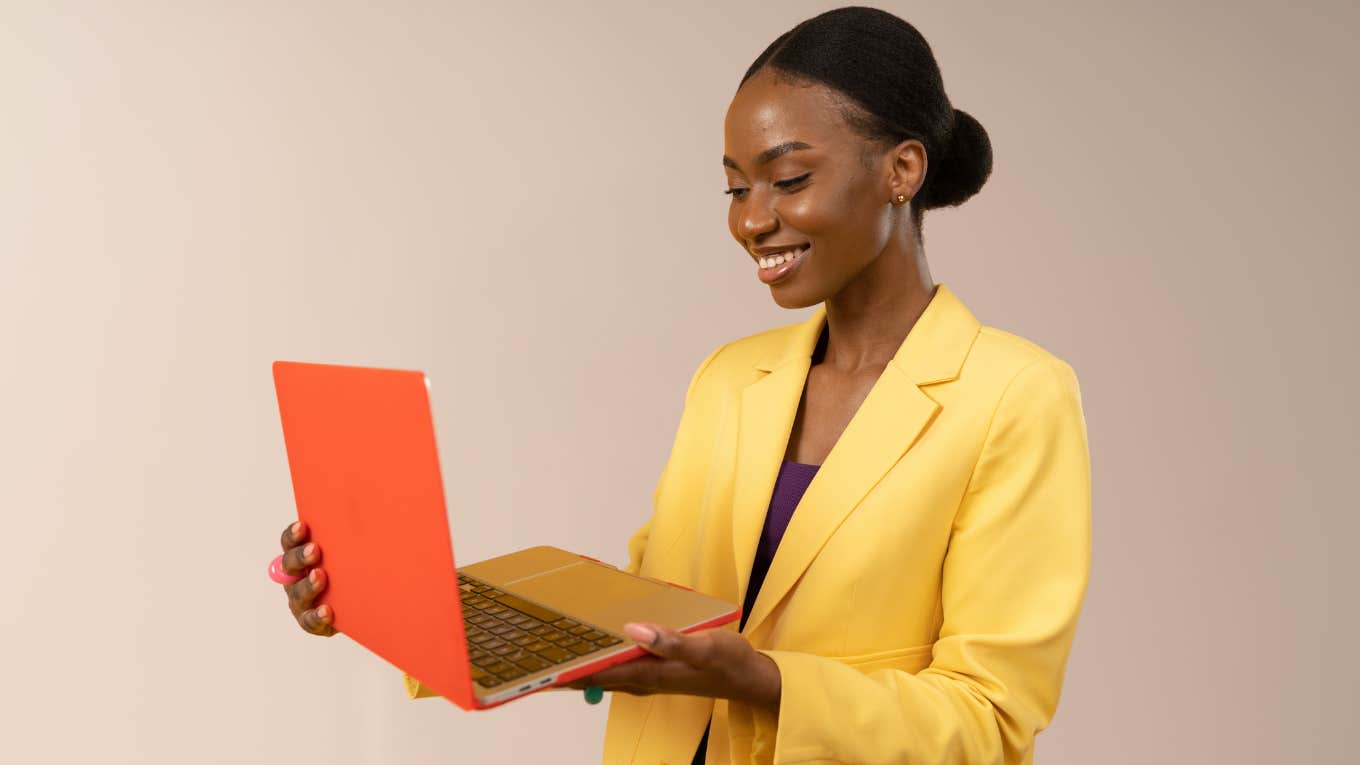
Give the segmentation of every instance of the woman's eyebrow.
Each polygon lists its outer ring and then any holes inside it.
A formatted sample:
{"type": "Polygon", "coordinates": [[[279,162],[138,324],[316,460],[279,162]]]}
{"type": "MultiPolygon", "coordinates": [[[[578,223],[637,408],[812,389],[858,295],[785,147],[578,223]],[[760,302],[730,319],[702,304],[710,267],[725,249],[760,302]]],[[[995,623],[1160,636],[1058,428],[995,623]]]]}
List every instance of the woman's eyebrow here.
{"type": "MultiPolygon", "coordinates": [[[[756,161],[757,166],[765,164],[777,157],[792,151],[811,149],[816,148],[804,142],[795,140],[785,142],[764,150],[757,156],[756,161]]],[[[726,155],[723,155],[722,160],[723,165],[734,169],[741,170],[736,162],[726,155]]]]}

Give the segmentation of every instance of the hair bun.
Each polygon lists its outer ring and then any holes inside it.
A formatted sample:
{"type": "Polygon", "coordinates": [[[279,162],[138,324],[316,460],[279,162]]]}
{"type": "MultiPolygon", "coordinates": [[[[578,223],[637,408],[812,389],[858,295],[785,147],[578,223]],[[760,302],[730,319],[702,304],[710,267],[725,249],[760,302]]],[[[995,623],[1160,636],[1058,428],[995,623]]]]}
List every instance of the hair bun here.
{"type": "Polygon", "coordinates": [[[973,116],[960,109],[953,109],[953,122],[946,144],[940,148],[942,156],[928,158],[939,163],[929,182],[918,200],[924,209],[958,205],[977,193],[990,175],[992,168],[992,150],[987,131],[973,116]]]}

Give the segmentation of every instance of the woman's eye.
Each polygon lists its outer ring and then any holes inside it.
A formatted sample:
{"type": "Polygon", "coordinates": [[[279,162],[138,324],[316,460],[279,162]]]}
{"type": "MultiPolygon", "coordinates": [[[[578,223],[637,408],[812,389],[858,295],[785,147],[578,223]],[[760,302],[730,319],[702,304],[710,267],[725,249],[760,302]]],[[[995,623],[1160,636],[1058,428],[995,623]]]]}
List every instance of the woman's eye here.
{"type": "MultiPolygon", "coordinates": [[[[809,178],[812,173],[806,173],[795,178],[778,181],[773,184],[776,186],[785,189],[790,188],[809,178]]],[[[743,188],[732,187],[724,191],[724,193],[731,195],[736,199],[742,199],[748,190],[743,188]]]]}

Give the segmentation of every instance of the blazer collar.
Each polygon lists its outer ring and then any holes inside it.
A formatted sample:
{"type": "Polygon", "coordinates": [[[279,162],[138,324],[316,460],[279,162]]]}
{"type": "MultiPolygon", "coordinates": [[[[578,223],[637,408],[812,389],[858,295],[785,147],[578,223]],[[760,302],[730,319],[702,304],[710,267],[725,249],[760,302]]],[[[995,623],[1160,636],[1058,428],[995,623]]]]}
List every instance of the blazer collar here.
{"type": "MultiPolygon", "coordinates": [[[[836,442],[804,494],[781,541],[742,633],[749,636],[758,630],[815,557],[828,538],[875,484],[900,460],[932,420],[941,406],[920,387],[956,379],[981,325],[945,284],[939,284],[929,303],[836,442]]],[[[811,364],[811,356],[824,325],[826,311],[823,303],[806,321],[793,325],[783,341],[754,363],[764,374],[741,390],[732,511],[736,600],[743,603],[761,530],[811,364]]]]}
{"type": "MultiPolygon", "coordinates": [[[[981,324],[971,312],[945,284],[939,283],[932,299],[890,361],[919,385],[952,380],[956,377],[981,324]]],[[[770,373],[785,363],[810,360],[825,323],[826,307],[822,302],[805,321],[794,325],[784,344],[773,346],[766,355],[754,364],[756,369],[770,373]]]]}

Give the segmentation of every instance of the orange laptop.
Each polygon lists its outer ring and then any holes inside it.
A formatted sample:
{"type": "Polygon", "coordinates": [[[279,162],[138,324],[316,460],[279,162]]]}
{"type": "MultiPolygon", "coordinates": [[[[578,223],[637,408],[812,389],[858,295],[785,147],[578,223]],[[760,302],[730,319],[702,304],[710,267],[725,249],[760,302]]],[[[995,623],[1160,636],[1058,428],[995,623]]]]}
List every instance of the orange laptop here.
{"type": "Polygon", "coordinates": [[[321,548],[330,583],[316,601],[334,607],[334,627],[463,709],[484,709],[642,655],[644,650],[621,632],[625,621],[650,621],[688,632],[738,620],[740,607],[679,586],[630,574],[588,557],[549,546],[534,547],[456,568],[425,374],[414,371],[276,361],[273,374],[298,513],[321,548]]]}

